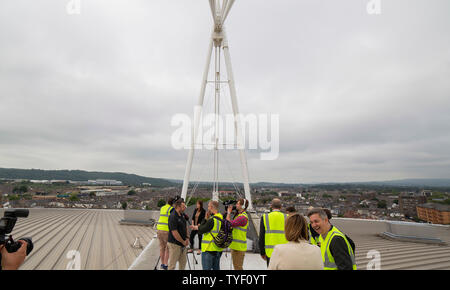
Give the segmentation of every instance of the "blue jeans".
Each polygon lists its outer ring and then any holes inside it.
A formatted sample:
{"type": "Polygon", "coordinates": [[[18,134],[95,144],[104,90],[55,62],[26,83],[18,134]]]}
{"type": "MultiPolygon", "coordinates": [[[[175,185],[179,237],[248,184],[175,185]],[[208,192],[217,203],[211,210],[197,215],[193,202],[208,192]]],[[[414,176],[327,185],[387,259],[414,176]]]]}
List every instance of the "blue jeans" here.
{"type": "Polygon", "coordinates": [[[202,252],[202,257],[201,255],[203,271],[204,270],[220,270],[220,259],[222,255],[222,252],[202,252]]]}

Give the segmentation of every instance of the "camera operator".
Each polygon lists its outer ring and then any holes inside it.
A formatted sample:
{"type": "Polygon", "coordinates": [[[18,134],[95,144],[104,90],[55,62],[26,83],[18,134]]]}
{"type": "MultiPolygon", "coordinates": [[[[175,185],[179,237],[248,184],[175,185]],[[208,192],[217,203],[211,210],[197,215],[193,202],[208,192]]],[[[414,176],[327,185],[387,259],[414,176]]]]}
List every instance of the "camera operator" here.
{"type": "Polygon", "coordinates": [[[230,205],[228,206],[226,219],[230,221],[233,228],[232,237],[233,235],[233,241],[230,246],[234,270],[243,270],[243,266],[245,254],[247,250],[247,242],[248,218],[248,214],[245,212],[249,204],[248,200],[241,198],[236,204],[236,210],[237,212],[233,220],[231,220],[231,214],[234,208],[230,205]]]}
{"type": "Polygon", "coordinates": [[[24,261],[26,257],[27,253],[27,242],[26,242],[22,240],[17,241],[22,244],[20,248],[16,252],[10,253],[7,251],[4,245],[0,245],[1,261],[1,270],[17,270],[24,261]]]}

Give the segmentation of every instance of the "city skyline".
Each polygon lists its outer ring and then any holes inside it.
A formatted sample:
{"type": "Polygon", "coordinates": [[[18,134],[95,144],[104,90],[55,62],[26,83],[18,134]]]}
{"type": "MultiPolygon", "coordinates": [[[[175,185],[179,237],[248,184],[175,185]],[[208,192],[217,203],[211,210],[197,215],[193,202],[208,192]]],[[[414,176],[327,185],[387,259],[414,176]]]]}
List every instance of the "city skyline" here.
{"type": "MultiPolygon", "coordinates": [[[[450,166],[450,37],[448,13],[450,5],[447,1],[383,1],[380,15],[368,15],[365,1],[294,1],[264,1],[237,1],[227,21],[231,57],[233,61],[239,107],[243,114],[278,114],[280,121],[280,153],[276,160],[259,160],[260,151],[248,150],[249,181],[297,183],[380,181],[410,178],[449,178],[450,166]]],[[[19,1],[0,3],[0,36],[7,40],[0,50],[0,168],[78,169],[92,171],[125,172],[146,176],[182,180],[185,168],[188,150],[175,150],[170,143],[175,128],[169,123],[175,114],[192,114],[197,100],[212,22],[207,1],[182,0],[176,1],[82,1],[80,14],[67,14],[65,0],[58,4],[47,0],[34,3],[19,1]]],[[[223,181],[240,180],[239,159],[234,152],[224,153],[223,181]]],[[[208,173],[203,179],[201,170],[213,163],[206,151],[194,163],[192,180],[208,179],[208,173]]]]}

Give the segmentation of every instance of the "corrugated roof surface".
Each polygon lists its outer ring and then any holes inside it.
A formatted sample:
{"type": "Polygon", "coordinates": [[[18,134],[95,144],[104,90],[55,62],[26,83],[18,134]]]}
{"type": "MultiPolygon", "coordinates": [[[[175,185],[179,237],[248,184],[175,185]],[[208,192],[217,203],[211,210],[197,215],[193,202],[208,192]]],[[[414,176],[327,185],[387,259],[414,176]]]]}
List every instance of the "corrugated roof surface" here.
{"type": "MultiPolygon", "coordinates": [[[[153,228],[140,226],[119,225],[119,221],[123,218],[123,210],[93,210],[71,209],[30,209],[30,214],[28,218],[19,218],[12,234],[15,239],[26,236],[32,236],[34,248],[20,269],[65,269],[70,261],[66,256],[69,251],[74,250],[80,252],[81,262],[81,269],[127,269],[142,250],[131,247],[137,236],[144,248],[152,238],[154,234],[153,228]]],[[[1,217],[4,210],[0,210],[1,217]]]]}

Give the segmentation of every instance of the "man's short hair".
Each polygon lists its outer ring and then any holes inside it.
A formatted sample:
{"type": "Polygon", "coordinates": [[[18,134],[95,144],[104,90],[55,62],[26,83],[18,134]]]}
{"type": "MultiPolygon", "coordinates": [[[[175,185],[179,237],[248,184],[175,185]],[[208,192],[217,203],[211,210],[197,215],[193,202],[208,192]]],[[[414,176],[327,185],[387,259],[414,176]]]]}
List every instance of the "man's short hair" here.
{"type": "Polygon", "coordinates": [[[272,201],[271,206],[273,209],[281,209],[282,206],[281,201],[280,199],[276,198],[275,197],[272,201]]]}
{"type": "Polygon", "coordinates": [[[313,208],[313,209],[309,211],[307,215],[309,219],[313,214],[318,214],[323,221],[324,219],[328,218],[327,213],[321,208],[313,208]]]}
{"type": "Polygon", "coordinates": [[[176,200],[174,204],[174,207],[178,207],[182,205],[184,202],[185,201],[181,198],[177,200],[176,200]]]}
{"type": "Polygon", "coordinates": [[[292,212],[290,213],[295,212],[296,212],[296,211],[295,207],[291,206],[286,208],[286,212],[292,212]]]}
{"type": "Polygon", "coordinates": [[[326,213],[329,220],[332,218],[332,214],[330,210],[326,208],[323,208],[324,212],[326,213]]]}
{"type": "Polygon", "coordinates": [[[210,203],[216,210],[219,210],[219,202],[217,201],[211,200],[210,203]]]}

